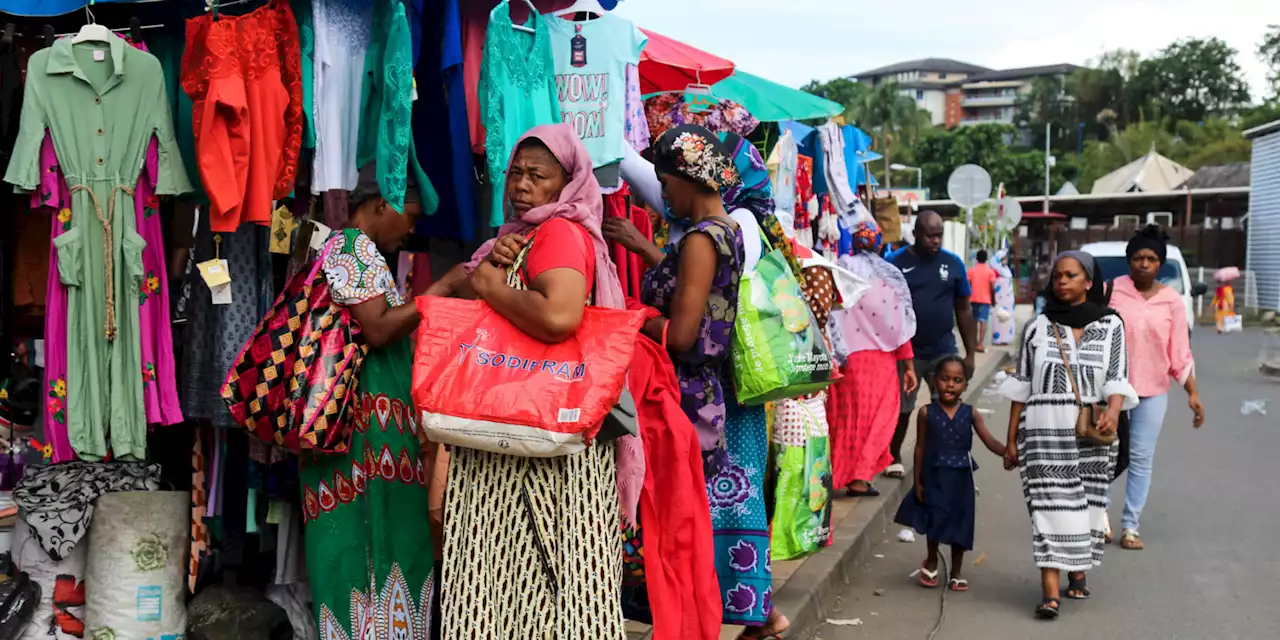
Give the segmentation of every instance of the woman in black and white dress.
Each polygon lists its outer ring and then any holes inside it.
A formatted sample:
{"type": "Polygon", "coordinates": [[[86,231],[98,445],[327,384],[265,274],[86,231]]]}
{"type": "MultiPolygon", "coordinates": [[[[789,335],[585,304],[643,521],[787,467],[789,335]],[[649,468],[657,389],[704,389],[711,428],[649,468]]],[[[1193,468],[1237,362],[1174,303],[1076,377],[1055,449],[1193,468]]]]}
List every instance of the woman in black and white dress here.
{"type": "Polygon", "coordinates": [[[1107,297],[1094,258],[1082,252],[1069,251],[1056,258],[1043,312],[1026,328],[1015,373],[1002,384],[1000,392],[1012,401],[1006,467],[1018,466],[1032,522],[1034,560],[1041,571],[1043,600],[1037,609],[1038,616],[1051,619],[1059,615],[1060,570],[1068,572],[1067,598],[1081,600],[1090,596],[1084,573],[1101,563],[1107,519],[1108,493],[1119,445],[1101,446],[1076,438],[1075,427],[1079,410],[1062,354],[1066,352],[1084,405],[1105,403],[1107,408],[1096,424],[1102,430],[1115,431],[1121,411],[1134,408],[1139,400],[1129,381],[1124,329],[1122,319],[1107,307],[1107,297]]]}

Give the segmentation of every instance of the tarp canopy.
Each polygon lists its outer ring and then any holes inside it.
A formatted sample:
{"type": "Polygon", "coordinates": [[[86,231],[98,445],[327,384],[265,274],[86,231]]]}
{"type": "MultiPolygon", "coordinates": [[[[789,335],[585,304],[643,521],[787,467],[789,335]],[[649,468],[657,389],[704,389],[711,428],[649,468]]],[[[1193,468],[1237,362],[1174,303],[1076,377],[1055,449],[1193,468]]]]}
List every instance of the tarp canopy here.
{"type": "Polygon", "coordinates": [[[681,90],[690,84],[697,83],[712,85],[730,76],[734,71],[735,63],[648,30],[640,29],[649,39],[642,53],[639,68],[642,94],[647,94],[659,92],[681,90]]]}
{"type": "Polygon", "coordinates": [[[765,122],[827,118],[844,112],[842,105],[809,93],[785,86],[740,70],[735,70],[731,76],[713,85],[713,94],[718,98],[725,98],[739,103],[758,120],[765,122]]]}

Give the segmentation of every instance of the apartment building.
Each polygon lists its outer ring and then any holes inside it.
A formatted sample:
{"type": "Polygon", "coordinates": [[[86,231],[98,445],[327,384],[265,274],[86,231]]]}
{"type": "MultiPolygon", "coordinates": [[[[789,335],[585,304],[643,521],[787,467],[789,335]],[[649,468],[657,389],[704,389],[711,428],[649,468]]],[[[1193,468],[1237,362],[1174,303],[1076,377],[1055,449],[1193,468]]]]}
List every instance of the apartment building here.
{"type": "Polygon", "coordinates": [[[991,69],[955,60],[943,58],[927,58],[898,63],[860,73],[851,77],[859,82],[877,86],[886,83],[894,83],[903,94],[913,98],[919,107],[930,112],[934,125],[939,126],[946,124],[948,117],[947,95],[949,90],[957,83],[978,74],[989,73],[991,69]]]}

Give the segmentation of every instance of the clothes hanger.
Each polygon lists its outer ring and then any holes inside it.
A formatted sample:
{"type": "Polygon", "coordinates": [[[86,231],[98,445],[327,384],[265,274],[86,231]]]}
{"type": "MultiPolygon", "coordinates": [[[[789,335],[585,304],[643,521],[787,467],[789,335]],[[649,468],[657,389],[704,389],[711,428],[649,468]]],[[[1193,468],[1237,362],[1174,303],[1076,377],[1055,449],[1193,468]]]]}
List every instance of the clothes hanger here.
{"type": "MultiPolygon", "coordinates": [[[[67,33],[55,34],[52,26],[46,25],[45,38],[47,42],[46,46],[51,45],[54,38],[77,35],[76,33],[67,33]]],[[[108,32],[114,34],[128,32],[133,36],[133,26],[131,23],[130,27],[108,29],[108,32]]],[[[143,31],[153,29],[164,28],[164,23],[139,25],[138,30],[143,31]]]]}
{"type": "MultiPolygon", "coordinates": [[[[524,25],[513,23],[511,27],[515,30],[531,33],[536,33],[534,29],[524,25]]],[[[538,12],[532,1],[533,0],[524,0],[525,4],[529,7],[531,16],[536,15],[538,12]]]]}
{"type": "Polygon", "coordinates": [[[592,16],[587,16],[587,20],[597,18],[606,13],[599,0],[577,0],[574,4],[562,10],[556,12],[557,16],[564,17],[581,13],[586,14],[595,14],[592,16]]]}
{"type": "Polygon", "coordinates": [[[139,44],[143,42],[142,33],[142,25],[140,19],[135,16],[130,18],[129,27],[129,31],[131,39],[135,44],[139,44]]]}
{"type": "Polygon", "coordinates": [[[90,8],[93,4],[93,0],[90,0],[89,4],[85,6],[85,10],[87,22],[79,31],[72,40],[72,44],[92,41],[103,42],[109,42],[114,35],[110,30],[103,26],[96,23],[96,20],[90,8]]]}

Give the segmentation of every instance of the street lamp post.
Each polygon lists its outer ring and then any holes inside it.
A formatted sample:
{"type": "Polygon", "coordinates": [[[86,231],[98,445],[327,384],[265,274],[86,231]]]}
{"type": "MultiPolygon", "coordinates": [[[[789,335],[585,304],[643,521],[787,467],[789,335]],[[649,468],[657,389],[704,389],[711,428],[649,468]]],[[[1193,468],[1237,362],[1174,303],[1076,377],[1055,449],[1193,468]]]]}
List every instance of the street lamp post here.
{"type": "Polygon", "coordinates": [[[892,163],[889,168],[896,171],[906,171],[908,170],[915,171],[917,175],[917,190],[922,189],[922,168],[910,166],[898,163],[892,163]]]}

